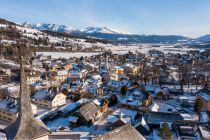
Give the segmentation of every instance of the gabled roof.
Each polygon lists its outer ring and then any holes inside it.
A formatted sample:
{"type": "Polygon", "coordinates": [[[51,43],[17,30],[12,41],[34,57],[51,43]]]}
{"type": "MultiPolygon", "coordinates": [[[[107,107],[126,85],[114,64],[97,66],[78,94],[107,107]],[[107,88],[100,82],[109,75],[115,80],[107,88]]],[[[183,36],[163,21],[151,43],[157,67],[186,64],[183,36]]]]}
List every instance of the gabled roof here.
{"type": "Polygon", "coordinates": [[[65,96],[67,95],[65,95],[59,91],[49,90],[49,91],[46,89],[43,90],[40,90],[35,93],[34,98],[35,99],[40,99],[50,101],[54,100],[54,99],[57,95],[62,94],[65,96]]]}
{"type": "Polygon", "coordinates": [[[145,139],[132,125],[128,124],[126,125],[124,125],[111,131],[107,133],[102,135],[95,138],[93,139],[96,140],[145,140],[145,139]]]}
{"type": "Polygon", "coordinates": [[[198,91],[198,95],[204,99],[204,100],[209,101],[210,101],[210,92],[202,90],[200,91],[198,91]]]}
{"type": "Polygon", "coordinates": [[[150,112],[148,113],[147,122],[148,124],[152,124],[159,125],[161,121],[162,122],[173,122],[183,120],[183,117],[178,113],[174,113],[158,112],[150,112]]]}
{"type": "Polygon", "coordinates": [[[93,102],[90,102],[86,104],[81,107],[80,110],[81,115],[85,118],[86,121],[89,121],[94,115],[96,113],[100,110],[93,102]]]}

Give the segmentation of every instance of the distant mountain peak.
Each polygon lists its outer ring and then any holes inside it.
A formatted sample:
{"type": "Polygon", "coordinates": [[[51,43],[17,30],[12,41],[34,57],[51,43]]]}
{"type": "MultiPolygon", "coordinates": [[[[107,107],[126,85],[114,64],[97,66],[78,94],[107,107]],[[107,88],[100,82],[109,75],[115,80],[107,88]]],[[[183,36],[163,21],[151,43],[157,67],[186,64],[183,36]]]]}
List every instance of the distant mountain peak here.
{"type": "Polygon", "coordinates": [[[96,33],[113,34],[129,34],[131,33],[122,32],[115,29],[110,28],[106,27],[89,27],[79,30],[74,28],[70,26],[63,25],[59,25],[52,23],[53,24],[42,23],[38,23],[34,24],[27,21],[28,22],[25,22],[21,25],[28,27],[35,28],[33,29],[46,30],[60,32],[70,33],[73,32],[77,31],[78,32],[87,33],[91,34],[96,33]]]}
{"type": "Polygon", "coordinates": [[[58,25],[54,23],[50,24],[44,23],[39,23],[33,24],[29,22],[25,22],[21,25],[28,27],[29,27],[40,30],[46,30],[58,32],[62,32],[69,33],[75,31],[76,29],[70,26],[60,25],[58,25]]]}
{"type": "Polygon", "coordinates": [[[210,34],[208,34],[197,38],[196,40],[203,42],[210,42],[210,34]]]}
{"type": "Polygon", "coordinates": [[[121,32],[115,29],[113,29],[106,27],[88,27],[84,29],[79,30],[84,33],[98,33],[113,34],[129,34],[131,33],[127,33],[121,32]]]}

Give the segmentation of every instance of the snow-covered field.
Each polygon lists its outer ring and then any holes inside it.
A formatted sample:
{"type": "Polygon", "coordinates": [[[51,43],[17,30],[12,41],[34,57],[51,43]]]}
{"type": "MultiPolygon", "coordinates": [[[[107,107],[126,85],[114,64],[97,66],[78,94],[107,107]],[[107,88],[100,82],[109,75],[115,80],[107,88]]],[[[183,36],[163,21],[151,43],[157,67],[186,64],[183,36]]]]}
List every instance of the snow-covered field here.
{"type": "Polygon", "coordinates": [[[71,52],[73,53],[67,52],[37,52],[37,54],[42,54],[47,56],[51,55],[52,58],[61,58],[59,57],[63,58],[67,58],[67,59],[71,57],[77,57],[78,58],[82,56],[85,57],[90,57],[91,56],[101,54],[97,52],[71,52]]]}
{"type": "Polygon", "coordinates": [[[150,44],[141,44],[139,45],[125,46],[121,45],[117,46],[109,46],[105,49],[110,49],[113,53],[120,54],[124,54],[128,52],[129,51],[134,52],[139,51],[137,52],[148,53],[149,50],[153,50],[153,49],[161,51],[165,53],[169,53],[167,52],[174,53],[178,53],[183,54],[188,52],[186,51],[194,50],[196,49],[183,47],[181,48],[176,48],[172,45],[167,45],[169,46],[164,45],[160,45],[160,47],[154,47],[150,44]]]}
{"type": "MultiPolygon", "coordinates": [[[[187,47],[180,48],[176,48],[171,45],[165,46],[166,45],[162,45],[159,47],[154,47],[150,44],[140,44],[142,45],[125,46],[121,45],[117,46],[108,45],[104,46],[106,50],[110,50],[115,54],[124,54],[129,52],[130,51],[135,53],[137,51],[143,53],[147,53],[150,51],[148,50],[153,50],[153,49],[161,51],[165,53],[178,53],[183,54],[188,52],[186,51],[194,50],[196,49],[190,48],[185,48],[187,47]]],[[[85,57],[89,57],[91,56],[101,54],[97,52],[63,52],[37,52],[37,54],[50,55],[53,57],[51,58],[61,58],[78,57],[78,58],[82,56],[85,57]]]]}

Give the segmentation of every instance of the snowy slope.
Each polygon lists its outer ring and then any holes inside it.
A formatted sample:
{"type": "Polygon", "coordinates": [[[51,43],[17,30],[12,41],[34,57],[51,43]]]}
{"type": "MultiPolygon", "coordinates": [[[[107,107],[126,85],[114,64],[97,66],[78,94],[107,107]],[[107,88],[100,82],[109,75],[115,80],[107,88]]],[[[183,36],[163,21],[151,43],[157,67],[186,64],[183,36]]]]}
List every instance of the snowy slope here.
{"type": "Polygon", "coordinates": [[[202,36],[196,39],[199,41],[204,42],[210,42],[210,35],[206,35],[202,36]]]}
{"type": "Polygon", "coordinates": [[[27,27],[29,27],[40,30],[46,30],[60,32],[70,33],[74,31],[76,31],[76,29],[70,26],[60,25],[55,24],[51,24],[41,23],[33,24],[29,22],[24,22],[26,23],[21,24],[27,27]]]}
{"type": "Polygon", "coordinates": [[[107,27],[101,27],[103,28],[97,27],[88,27],[84,29],[79,30],[84,33],[98,33],[113,34],[130,34],[128,33],[121,32],[115,29],[111,29],[107,27]]]}
{"type": "Polygon", "coordinates": [[[88,27],[84,29],[76,29],[70,26],[60,25],[55,24],[39,23],[34,24],[29,22],[26,22],[21,25],[28,27],[31,27],[35,29],[42,30],[46,30],[59,32],[63,32],[67,33],[76,32],[87,33],[91,34],[96,33],[113,34],[131,34],[129,33],[121,32],[115,29],[113,29],[106,27],[88,27]]]}

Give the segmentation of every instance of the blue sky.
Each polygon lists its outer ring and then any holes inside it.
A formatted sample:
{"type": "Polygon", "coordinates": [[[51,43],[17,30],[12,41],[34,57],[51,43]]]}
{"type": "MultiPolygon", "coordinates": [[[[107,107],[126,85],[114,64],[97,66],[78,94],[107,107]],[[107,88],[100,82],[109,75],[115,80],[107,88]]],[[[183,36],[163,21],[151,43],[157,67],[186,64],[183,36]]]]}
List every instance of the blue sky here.
{"type": "Polygon", "coordinates": [[[75,27],[76,28],[84,28],[90,26],[97,26],[102,27],[104,26],[127,32],[135,33],[140,34],[172,34],[183,35],[191,37],[195,37],[206,34],[210,34],[210,0],[2,0],[0,3],[0,18],[3,18],[17,22],[22,23],[25,21],[29,21],[35,23],[44,23],[42,22],[51,23],[62,24],[75,27]]]}

